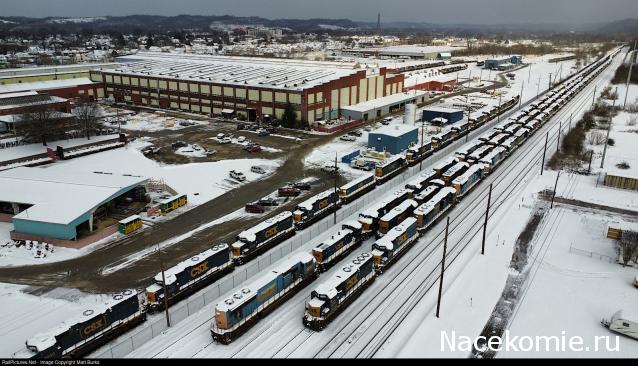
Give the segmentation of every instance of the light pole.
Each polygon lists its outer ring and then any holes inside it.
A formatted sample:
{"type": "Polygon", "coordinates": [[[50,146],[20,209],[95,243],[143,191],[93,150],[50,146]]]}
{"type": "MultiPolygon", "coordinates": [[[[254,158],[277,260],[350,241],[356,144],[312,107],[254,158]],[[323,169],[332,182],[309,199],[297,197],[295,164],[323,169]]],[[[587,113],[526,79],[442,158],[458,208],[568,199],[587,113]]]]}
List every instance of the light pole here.
{"type": "Polygon", "coordinates": [[[632,59],[636,51],[636,40],[634,43],[634,49],[630,52],[629,63],[630,65],[627,77],[626,84],[626,92],[623,105],[623,109],[627,108],[626,107],[627,98],[628,94],[630,81],[633,68],[633,63],[634,63],[632,59]]]}

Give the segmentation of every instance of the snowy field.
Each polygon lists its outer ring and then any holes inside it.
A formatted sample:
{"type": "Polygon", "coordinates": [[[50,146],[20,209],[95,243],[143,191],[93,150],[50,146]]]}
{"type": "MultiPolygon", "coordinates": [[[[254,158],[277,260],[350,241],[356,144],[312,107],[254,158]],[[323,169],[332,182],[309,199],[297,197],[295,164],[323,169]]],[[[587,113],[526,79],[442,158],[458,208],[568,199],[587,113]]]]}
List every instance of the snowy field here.
{"type": "Polygon", "coordinates": [[[582,250],[615,257],[612,240],[605,237],[608,223],[619,219],[618,215],[590,213],[560,207],[551,211],[543,224],[533,255],[533,261],[528,282],[524,288],[522,304],[515,310],[510,326],[511,336],[561,336],[562,332],[567,336],[579,336],[583,338],[584,351],[570,350],[563,352],[552,350],[507,351],[500,353],[499,357],[638,357],[638,347],[636,340],[611,332],[600,324],[601,318],[609,319],[618,309],[635,310],[638,302],[638,292],[631,283],[637,272],[635,267],[627,267],[582,253],[569,250],[572,245],[582,250]],[[595,336],[610,336],[608,350],[606,341],[596,343],[595,336]],[[599,351],[594,351],[598,345],[599,351]]]}
{"type": "MultiPolygon", "coordinates": [[[[121,129],[131,131],[139,131],[154,132],[164,130],[179,130],[194,125],[201,125],[209,123],[206,121],[168,117],[159,114],[146,112],[140,112],[132,115],[130,111],[128,113],[119,117],[119,121],[126,121],[126,124],[121,124],[121,129]]],[[[105,119],[106,124],[112,127],[118,127],[118,117],[114,117],[111,111],[105,119]]]]}

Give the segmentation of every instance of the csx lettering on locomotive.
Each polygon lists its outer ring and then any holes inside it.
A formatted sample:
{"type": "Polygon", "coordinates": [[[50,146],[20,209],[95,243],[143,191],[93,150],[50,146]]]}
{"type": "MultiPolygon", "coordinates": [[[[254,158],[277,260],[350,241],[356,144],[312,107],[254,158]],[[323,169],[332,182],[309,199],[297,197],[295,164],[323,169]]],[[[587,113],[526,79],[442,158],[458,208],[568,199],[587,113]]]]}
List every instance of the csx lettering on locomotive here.
{"type": "Polygon", "coordinates": [[[193,278],[198,276],[208,271],[209,270],[208,263],[209,262],[204,262],[192,268],[190,273],[193,278]]]}

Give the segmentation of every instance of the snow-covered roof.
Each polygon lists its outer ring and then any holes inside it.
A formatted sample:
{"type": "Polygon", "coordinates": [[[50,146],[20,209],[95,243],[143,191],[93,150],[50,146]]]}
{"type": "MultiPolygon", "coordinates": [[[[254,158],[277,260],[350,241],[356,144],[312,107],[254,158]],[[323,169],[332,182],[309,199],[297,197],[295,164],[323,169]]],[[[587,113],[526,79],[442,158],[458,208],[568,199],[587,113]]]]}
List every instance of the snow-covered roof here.
{"type": "Polygon", "coordinates": [[[311,254],[304,252],[294,254],[273,269],[255,279],[245,286],[234,290],[234,294],[225,298],[224,300],[216,304],[216,311],[221,311],[223,312],[235,309],[247,301],[253,298],[263,286],[271,282],[281,274],[287,271],[299,262],[306,264],[315,261],[313,256],[311,254]]]}
{"type": "Polygon", "coordinates": [[[404,103],[415,100],[423,96],[427,95],[427,92],[419,90],[414,90],[409,92],[401,92],[383,97],[349,106],[341,107],[342,110],[346,111],[359,112],[361,113],[383,108],[383,107],[392,106],[400,103],[404,103]]]}
{"type": "Polygon", "coordinates": [[[95,208],[126,188],[132,187],[143,184],[147,178],[129,175],[101,174],[89,172],[76,172],[66,171],[62,173],[40,168],[20,167],[0,172],[0,201],[28,204],[34,205],[16,215],[12,219],[17,219],[62,224],[68,224],[77,218],[95,208]]]}
{"type": "Polygon", "coordinates": [[[328,197],[332,194],[334,193],[334,189],[329,189],[327,190],[322,192],[302,202],[297,205],[297,209],[302,209],[308,211],[312,210],[312,208],[315,202],[319,201],[328,197]]]}
{"type": "Polygon", "coordinates": [[[278,222],[284,221],[286,218],[292,217],[292,213],[289,211],[285,211],[271,218],[265,220],[258,224],[259,225],[254,226],[247,230],[241,232],[238,236],[239,240],[244,240],[250,242],[254,241],[256,237],[256,233],[260,232],[260,231],[269,227],[278,222]]]}
{"type": "Polygon", "coordinates": [[[417,200],[426,196],[439,189],[440,187],[436,185],[429,185],[418,194],[414,196],[417,200]]]}
{"type": "MultiPolygon", "coordinates": [[[[166,284],[169,285],[173,283],[177,280],[177,275],[184,271],[188,267],[200,263],[218,253],[228,248],[228,245],[224,243],[215,245],[207,250],[193,256],[164,271],[164,276],[166,280],[166,284]]],[[[156,283],[162,283],[162,274],[160,271],[154,278],[156,283]]]]}
{"type": "Polygon", "coordinates": [[[382,162],[377,164],[378,167],[382,167],[387,166],[400,159],[403,158],[401,155],[395,155],[388,158],[384,161],[382,162]]]}
{"type": "Polygon", "coordinates": [[[491,164],[493,159],[496,155],[505,153],[506,149],[505,148],[501,146],[497,146],[485,156],[481,159],[482,164],[483,163],[487,163],[491,164]]]}
{"type": "Polygon", "coordinates": [[[405,233],[410,226],[414,224],[418,220],[414,217],[410,216],[401,223],[392,228],[387,234],[373,244],[378,247],[384,247],[388,249],[388,250],[392,250],[393,246],[393,241],[400,236],[405,233]]]}
{"type": "Polygon", "coordinates": [[[374,131],[369,133],[369,138],[372,139],[376,138],[376,135],[384,135],[394,137],[399,137],[411,132],[417,131],[417,127],[412,125],[400,124],[396,124],[394,125],[390,125],[384,126],[374,131]]]}
{"type": "Polygon", "coordinates": [[[459,162],[457,163],[442,174],[444,176],[450,176],[454,174],[458,171],[464,168],[469,166],[469,164],[465,162],[459,162]]]}
{"type": "Polygon", "coordinates": [[[141,219],[139,215],[132,215],[128,217],[119,221],[120,224],[126,224],[130,223],[139,219],[141,219]]]}
{"type": "Polygon", "coordinates": [[[454,179],[452,183],[454,184],[458,184],[463,183],[471,176],[477,171],[483,169],[483,165],[481,164],[473,164],[468,170],[458,177],[454,179]]]}
{"type": "Polygon", "coordinates": [[[241,58],[217,56],[164,54],[160,53],[143,52],[135,55],[121,57],[117,60],[128,62],[115,69],[104,70],[105,73],[112,74],[147,76],[185,81],[194,81],[233,85],[302,91],[335,80],[355,74],[358,69],[338,67],[328,64],[306,63],[296,60],[248,58],[241,58]]]}
{"type": "Polygon", "coordinates": [[[431,211],[438,202],[439,202],[450,193],[454,194],[456,191],[453,187],[443,187],[440,191],[436,193],[436,195],[427,202],[419,206],[415,211],[415,215],[419,215],[419,214],[423,215],[431,211]]]}
{"type": "Polygon", "coordinates": [[[458,158],[457,160],[455,157],[451,157],[441,162],[434,167],[434,170],[440,170],[444,168],[447,165],[458,162],[458,158]]]}
{"type": "Polygon", "coordinates": [[[360,213],[360,216],[367,217],[372,217],[377,218],[379,215],[379,210],[398,197],[405,195],[407,191],[406,189],[401,189],[394,192],[388,194],[384,196],[382,200],[379,201],[367,209],[360,213]]]}
{"type": "Polygon", "coordinates": [[[463,112],[462,110],[458,109],[451,108],[447,107],[438,107],[435,106],[431,107],[426,107],[424,110],[424,111],[437,113],[454,113],[463,112]]]}
{"type": "Polygon", "coordinates": [[[420,174],[412,179],[406,183],[406,187],[411,186],[415,187],[416,188],[420,188],[422,184],[429,181],[436,176],[436,172],[434,171],[428,171],[430,172],[425,172],[420,174]]]}
{"type": "Polygon", "coordinates": [[[348,229],[344,229],[340,230],[329,238],[325,240],[312,250],[321,251],[325,248],[333,245],[342,239],[347,235],[352,233],[352,231],[348,229]]]}
{"type": "Polygon", "coordinates": [[[95,84],[88,78],[72,78],[70,79],[53,80],[22,83],[17,83],[0,85],[0,94],[28,91],[39,91],[55,89],[75,87],[78,86],[95,84]]]}
{"type": "Polygon", "coordinates": [[[90,309],[85,310],[82,314],[76,316],[63,322],[57,326],[33,336],[26,341],[27,346],[35,346],[39,351],[43,351],[56,343],[55,337],[66,331],[73,325],[89,320],[99,314],[102,314],[113,306],[130,298],[137,296],[137,292],[133,289],[129,289],[117,294],[116,294],[108,298],[105,302],[97,304],[90,309]]]}
{"type": "Polygon", "coordinates": [[[351,187],[355,186],[361,182],[365,181],[366,180],[371,178],[369,177],[374,177],[374,174],[364,174],[364,175],[342,186],[341,185],[341,189],[347,189],[351,187]]]}
{"type": "Polygon", "coordinates": [[[418,206],[417,202],[411,199],[407,199],[391,210],[383,216],[380,220],[383,221],[390,221],[396,217],[398,215],[406,211],[410,206],[414,207],[418,206]]]}
{"type": "Polygon", "coordinates": [[[315,291],[318,295],[322,295],[331,299],[339,293],[336,288],[344,281],[347,279],[362,266],[372,259],[372,255],[368,252],[363,252],[350,262],[346,263],[334,274],[316,287],[315,291]]]}
{"type": "Polygon", "coordinates": [[[492,149],[492,146],[490,145],[484,145],[486,146],[482,146],[475,150],[470,156],[471,157],[475,159],[477,159],[488,150],[492,149]]]}

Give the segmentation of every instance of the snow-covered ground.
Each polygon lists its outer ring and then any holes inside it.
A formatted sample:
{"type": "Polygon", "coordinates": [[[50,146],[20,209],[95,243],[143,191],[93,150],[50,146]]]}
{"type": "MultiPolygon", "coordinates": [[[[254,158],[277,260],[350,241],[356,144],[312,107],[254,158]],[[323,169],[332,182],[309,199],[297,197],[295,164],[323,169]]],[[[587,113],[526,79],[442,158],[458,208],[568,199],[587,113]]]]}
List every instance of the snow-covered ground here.
{"type": "Polygon", "coordinates": [[[95,295],[83,293],[74,289],[59,288],[42,294],[33,295],[28,293],[37,289],[26,286],[0,283],[0,298],[2,298],[2,311],[0,311],[0,357],[11,358],[15,352],[24,349],[26,340],[38,333],[59,325],[65,319],[69,319],[96,305],[106,301],[111,295],[95,295]]]}
{"type": "Polygon", "coordinates": [[[194,125],[200,125],[209,123],[206,121],[168,117],[162,114],[143,112],[135,113],[126,111],[121,113],[119,117],[110,109],[105,109],[102,113],[108,116],[103,119],[108,125],[114,128],[120,125],[118,121],[126,121],[126,124],[121,124],[121,129],[131,131],[143,131],[152,132],[164,130],[179,130],[194,125]]]}
{"type": "Polygon", "coordinates": [[[90,172],[96,170],[118,174],[131,174],[156,179],[161,179],[179,193],[188,195],[188,205],[192,207],[208,201],[238,186],[228,182],[228,171],[233,170],[243,172],[247,178],[246,183],[264,178],[266,176],[249,171],[252,165],[258,165],[265,169],[267,173],[271,173],[281,165],[281,160],[253,159],[247,159],[225,160],[214,162],[193,163],[180,165],[164,165],[145,157],[140,150],[149,145],[145,141],[135,141],[120,149],[112,150],[67,161],[60,162],[40,168],[68,172],[90,172]]]}
{"type": "MultiPolygon", "coordinates": [[[[36,143],[32,144],[22,145],[4,149],[0,149],[0,162],[17,159],[24,157],[45,153],[47,152],[47,146],[44,146],[40,143],[36,143]]],[[[64,148],[71,148],[76,146],[108,140],[118,138],[118,135],[101,135],[99,136],[94,136],[87,140],[86,137],[77,138],[66,140],[61,140],[48,142],[48,146],[55,150],[58,145],[64,148]]]]}
{"type": "Polygon", "coordinates": [[[568,348],[564,351],[558,351],[552,348],[547,352],[543,346],[540,350],[519,351],[511,350],[498,353],[498,357],[638,357],[638,347],[636,340],[611,332],[599,323],[604,318],[609,319],[618,309],[635,310],[638,302],[638,292],[631,283],[637,272],[635,267],[625,267],[596,256],[600,254],[616,258],[612,240],[606,238],[607,225],[610,221],[618,219],[618,215],[607,215],[600,213],[588,213],[581,210],[557,207],[546,216],[532,255],[533,262],[522,296],[522,302],[514,312],[510,324],[511,337],[529,336],[582,337],[583,351],[568,348]],[[596,337],[608,336],[608,340],[596,341],[596,337]],[[586,252],[574,252],[569,248],[575,247],[586,252]],[[593,258],[587,252],[594,252],[593,258]]]}

